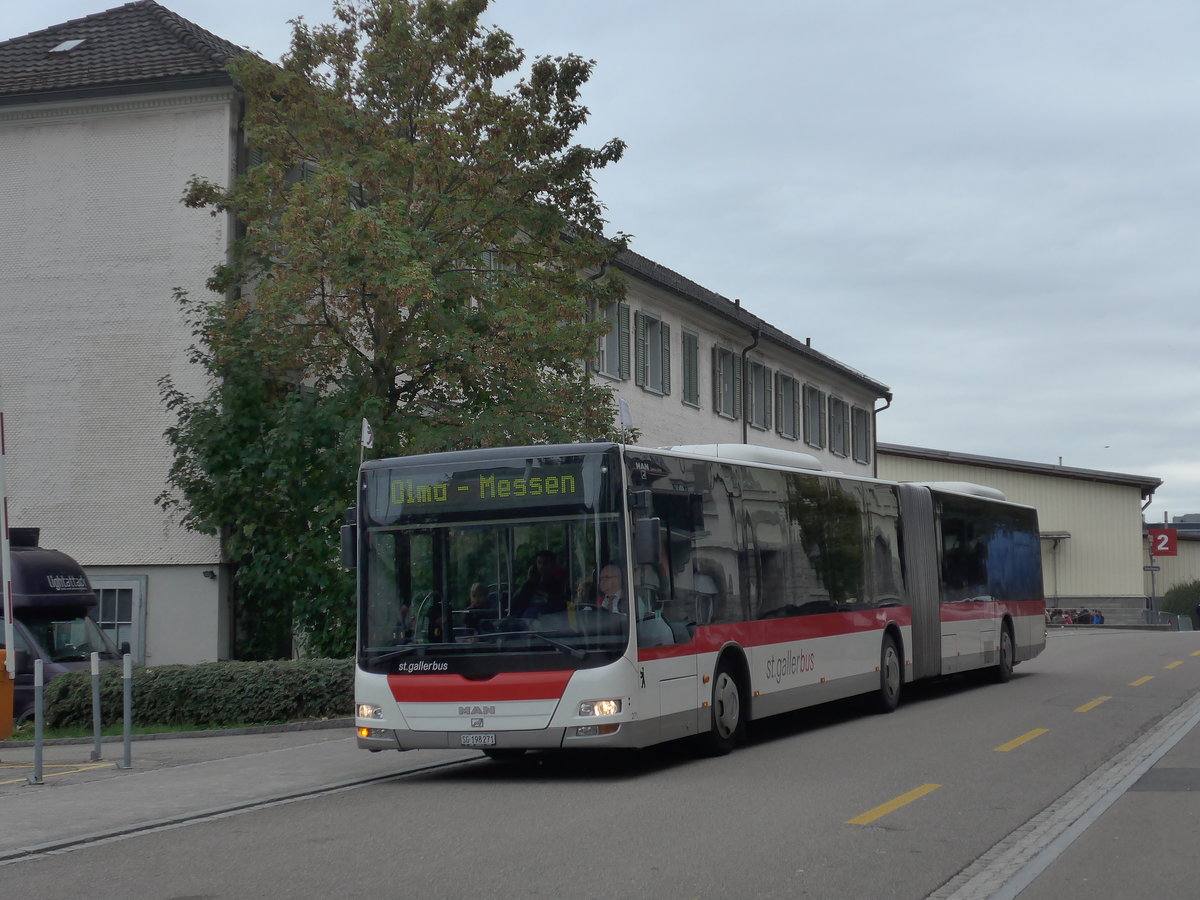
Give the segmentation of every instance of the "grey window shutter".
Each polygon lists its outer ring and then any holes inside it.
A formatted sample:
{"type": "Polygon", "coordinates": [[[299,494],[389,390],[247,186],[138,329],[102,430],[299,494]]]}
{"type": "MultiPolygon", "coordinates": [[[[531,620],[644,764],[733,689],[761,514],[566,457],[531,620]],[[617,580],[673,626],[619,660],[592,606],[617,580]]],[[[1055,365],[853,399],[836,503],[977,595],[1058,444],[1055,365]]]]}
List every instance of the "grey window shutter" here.
{"type": "Polygon", "coordinates": [[[714,345],[712,349],[712,378],[713,400],[713,408],[714,412],[721,412],[721,380],[720,349],[714,345]]]}
{"type": "Polygon", "coordinates": [[[630,375],[630,358],[629,341],[630,333],[629,308],[627,304],[621,303],[618,306],[619,352],[619,368],[618,375],[623,380],[628,379],[630,375]]]}
{"type": "Polygon", "coordinates": [[[800,382],[796,381],[792,396],[793,418],[793,430],[797,432],[795,436],[799,437],[803,429],[801,418],[801,389],[800,382]]]}
{"type": "Polygon", "coordinates": [[[764,386],[763,408],[763,427],[770,432],[772,425],[772,412],[773,408],[772,395],[772,371],[768,368],[764,367],[763,388],[764,386]]]}
{"type": "Polygon", "coordinates": [[[742,414],[743,375],[741,361],[740,357],[731,353],[730,358],[732,362],[733,378],[733,386],[734,400],[732,414],[735,419],[739,418],[742,414]]]}
{"type": "Polygon", "coordinates": [[[781,429],[784,421],[782,405],[782,392],[781,387],[782,381],[782,377],[779,372],[775,372],[774,377],[774,411],[777,430],[781,429]]]}
{"type": "Polygon", "coordinates": [[[645,386],[647,379],[646,328],[646,318],[640,311],[634,313],[634,342],[635,346],[634,361],[634,376],[635,384],[639,386],[645,386]]]}
{"type": "Polygon", "coordinates": [[[671,394],[671,372],[670,331],[670,326],[663,321],[660,325],[661,334],[662,382],[662,394],[665,396],[671,394]]]}

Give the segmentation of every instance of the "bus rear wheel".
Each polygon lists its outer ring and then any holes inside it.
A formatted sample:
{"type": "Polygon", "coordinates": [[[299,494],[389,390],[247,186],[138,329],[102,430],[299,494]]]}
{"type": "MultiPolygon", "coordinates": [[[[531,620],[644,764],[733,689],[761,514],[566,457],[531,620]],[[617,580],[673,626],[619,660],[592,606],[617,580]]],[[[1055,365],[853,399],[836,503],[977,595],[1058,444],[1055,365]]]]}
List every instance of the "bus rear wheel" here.
{"type": "Polygon", "coordinates": [[[705,736],[705,747],[710,755],[726,755],[744,739],[746,727],[744,698],[741,685],[728,662],[722,660],[714,675],[710,708],[711,718],[711,728],[705,736]]]}
{"type": "Polygon", "coordinates": [[[879,672],[880,682],[876,695],[876,707],[880,713],[891,713],[899,706],[903,677],[903,666],[901,656],[894,636],[885,633],[881,647],[879,672]]]}

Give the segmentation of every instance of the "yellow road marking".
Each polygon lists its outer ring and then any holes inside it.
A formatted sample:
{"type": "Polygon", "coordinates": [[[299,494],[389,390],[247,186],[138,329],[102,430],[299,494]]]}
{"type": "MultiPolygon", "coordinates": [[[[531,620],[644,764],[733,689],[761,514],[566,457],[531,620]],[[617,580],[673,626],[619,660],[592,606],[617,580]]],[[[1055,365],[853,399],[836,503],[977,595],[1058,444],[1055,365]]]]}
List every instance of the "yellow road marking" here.
{"type": "Polygon", "coordinates": [[[995,751],[1002,752],[1007,752],[1028,742],[1048,732],[1047,728],[1037,728],[1013,740],[994,748],[995,751]]]}
{"type": "Polygon", "coordinates": [[[1164,668],[1169,670],[1177,667],[1182,665],[1184,661],[1175,661],[1166,665],[1164,668]]]}
{"type": "MultiPolygon", "coordinates": [[[[94,765],[72,764],[43,764],[43,778],[80,773],[98,769],[114,767],[116,763],[99,763],[94,765]]],[[[0,771],[9,770],[15,771],[20,770],[32,773],[34,768],[33,764],[0,764],[0,771]]],[[[26,776],[4,781],[0,781],[0,785],[22,783],[26,781],[26,776]]]]}
{"type": "Polygon", "coordinates": [[[1129,683],[1131,687],[1132,686],[1140,686],[1144,684],[1153,679],[1154,676],[1144,676],[1134,681],[1129,683]]]}
{"type": "Polygon", "coordinates": [[[1200,656],[1200,650],[1196,650],[1198,651],[1194,651],[1189,655],[1194,656],[1200,656]]]}
{"type": "Polygon", "coordinates": [[[1075,712],[1087,712],[1093,709],[1112,698],[1111,696],[1101,696],[1075,709],[1075,712]]]}
{"type": "Polygon", "coordinates": [[[940,784],[927,783],[896,798],[848,820],[846,824],[866,825],[924,796],[941,787],[940,784]]]}

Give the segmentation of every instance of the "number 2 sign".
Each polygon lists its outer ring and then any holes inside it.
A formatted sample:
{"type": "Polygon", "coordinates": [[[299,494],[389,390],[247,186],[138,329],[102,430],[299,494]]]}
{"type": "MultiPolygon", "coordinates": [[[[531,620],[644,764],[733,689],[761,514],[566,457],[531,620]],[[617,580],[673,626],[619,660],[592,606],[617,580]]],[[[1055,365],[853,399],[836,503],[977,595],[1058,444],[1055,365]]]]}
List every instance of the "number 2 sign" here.
{"type": "Polygon", "coordinates": [[[1177,556],[1177,533],[1175,528],[1163,528],[1155,529],[1147,529],[1150,542],[1150,556],[1177,556]]]}

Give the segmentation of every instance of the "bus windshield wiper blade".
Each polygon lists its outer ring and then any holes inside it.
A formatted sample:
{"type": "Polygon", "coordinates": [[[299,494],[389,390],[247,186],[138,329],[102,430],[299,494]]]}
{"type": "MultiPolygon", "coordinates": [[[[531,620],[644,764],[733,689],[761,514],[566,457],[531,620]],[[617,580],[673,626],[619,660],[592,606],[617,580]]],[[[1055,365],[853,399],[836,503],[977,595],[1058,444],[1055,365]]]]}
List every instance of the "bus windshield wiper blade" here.
{"type": "Polygon", "coordinates": [[[558,650],[578,660],[586,658],[586,652],[549,636],[543,633],[535,631],[510,631],[508,632],[490,633],[486,634],[487,641],[482,643],[486,646],[495,647],[491,639],[499,637],[508,637],[512,636],[538,638],[558,650]]]}
{"type": "Polygon", "coordinates": [[[380,654],[372,658],[372,662],[377,663],[383,663],[410,653],[417,649],[418,645],[412,644],[396,648],[391,648],[385,651],[373,648],[367,648],[366,652],[369,657],[373,654],[380,654]]]}
{"type": "Polygon", "coordinates": [[[538,638],[575,659],[580,660],[584,659],[586,655],[585,651],[558,640],[540,632],[529,632],[533,636],[538,638]]]}

